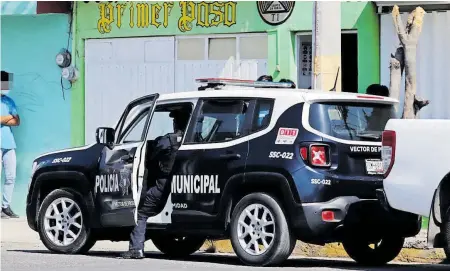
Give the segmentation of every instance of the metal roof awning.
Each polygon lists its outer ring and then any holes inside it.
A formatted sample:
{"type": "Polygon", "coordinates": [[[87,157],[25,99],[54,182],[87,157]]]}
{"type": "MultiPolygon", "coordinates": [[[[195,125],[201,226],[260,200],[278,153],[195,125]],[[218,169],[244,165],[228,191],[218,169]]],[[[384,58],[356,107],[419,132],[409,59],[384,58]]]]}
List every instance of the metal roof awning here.
{"type": "Polygon", "coordinates": [[[387,13],[391,12],[394,5],[399,6],[401,13],[410,12],[419,6],[423,8],[426,12],[437,11],[441,11],[450,10],[450,1],[373,1],[377,7],[377,12],[380,14],[387,13]]]}
{"type": "Polygon", "coordinates": [[[37,5],[37,1],[2,1],[0,4],[0,14],[3,15],[35,15],[36,13],[37,5]]]}

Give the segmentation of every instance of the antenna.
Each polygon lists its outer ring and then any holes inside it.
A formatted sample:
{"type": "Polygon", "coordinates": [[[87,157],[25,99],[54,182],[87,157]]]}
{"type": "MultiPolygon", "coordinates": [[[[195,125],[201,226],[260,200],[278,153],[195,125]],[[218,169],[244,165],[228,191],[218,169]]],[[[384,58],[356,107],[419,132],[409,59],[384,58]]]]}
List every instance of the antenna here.
{"type": "Polygon", "coordinates": [[[336,77],[334,85],[332,89],[329,90],[331,91],[336,91],[336,87],[338,79],[340,69],[340,65],[338,68],[336,77]]]}

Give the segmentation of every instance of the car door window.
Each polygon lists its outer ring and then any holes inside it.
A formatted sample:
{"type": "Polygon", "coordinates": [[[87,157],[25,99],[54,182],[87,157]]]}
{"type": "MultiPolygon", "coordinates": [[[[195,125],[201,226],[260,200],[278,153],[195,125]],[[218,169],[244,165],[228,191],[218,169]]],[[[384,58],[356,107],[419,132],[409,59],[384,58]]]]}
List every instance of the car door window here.
{"type": "Polygon", "coordinates": [[[129,128],[126,133],[123,138],[123,143],[140,142],[142,138],[142,136],[147,118],[148,117],[149,109],[147,108],[144,112],[137,116],[137,117],[133,122],[129,124],[129,128]]]}
{"type": "Polygon", "coordinates": [[[132,102],[128,105],[125,111],[117,125],[115,135],[117,145],[118,144],[132,142],[138,142],[142,141],[142,138],[145,127],[146,120],[148,119],[148,112],[152,109],[155,99],[156,95],[151,95],[132,102]]]}
{"type": "MultiPolygon", "coordinates": [[[[170,113],[177,112],[183,112],[185,115],[188,121],[190,117],[193,109],[193,104],[190,102],[179,102],[175,103],[170,103],[157,105],[153,113],[151,120],[146,138],[149,140],[154,140],[158,137],[174,132],[174,117],[170,113]]],[[[183,128],[184,132],[186,127],[183,128]]]]}
{"type": "Polygon", "coordinates": [[[188,143],[213,143],[224,142],[232,140],[245,135],[246,131],[244,124],[247,117],[248,117],[247,110],[249,106],[249,101],[243,100],[204,100],[194,123],[193,133],[188,143]]]}
{"type": "Polygon", "coordinates": [[[272,113],[274,102],[273,100],[269,99],[258,99],[256,103],[252,132],[255,132],[261,130],[265,128],[269,125],[272,113]]]}

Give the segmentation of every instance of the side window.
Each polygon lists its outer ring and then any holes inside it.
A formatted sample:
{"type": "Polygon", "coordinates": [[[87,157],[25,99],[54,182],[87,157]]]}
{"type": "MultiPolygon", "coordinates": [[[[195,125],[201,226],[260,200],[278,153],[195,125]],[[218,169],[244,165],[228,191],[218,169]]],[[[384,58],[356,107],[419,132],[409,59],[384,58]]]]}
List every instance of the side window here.
{"type": "Polygon", "coordinates": [[[154,111],[152,118],[150,122],[149,129],[147,135],[147,140],[155,140],[157,137],[166,135],[166,134],[174,132],[174,118],[178,118],[181,123],[184,123],[184,127],[179,127],[182,131],[186,131],[187,122],[189,121],[193,108],[193,104],[189,102],[185,102],[181,103],[176,103],[162,104],[157,106],[154,111]],[[178,117],[171,115],[177,112],[178,117]]]}
{"type": "Polygon", "coordinates": [[[252,132],[255,132],[261,130],[265,128],[269,125],[271,119],[273,107],[274,103],[273,100],[267,99],[258,99],[256,103],[255,112],[253,123],[252,132]]]}
{"type": "Polygon", "coordinates": [[[165,111],[155,111],[153,114],[148,133],[147,138],[147,140],[153,140],[160,136],[163,136],[168,133],[172,133],[173,131],[173,121],[171,117],[169,116],[171,112],[165,111]]]}
{"type": "Polygon", "coordinates": [[[149,110],[147,109],[139,115],[133,122],[129,124],[129,128],[126,130],[124,135],[123,136],[123,143],[138,142],[140,142],[142,138],[143,130],[144,132],[145,125],[148,115],[149,110]]]}
{"type": "Polygon", "coordinates": [[[248,117],[247,110],[249,106],[249,101],[245,100],[230,100],[204,100],[196,117],[191,137],[188,143],[216,143],[229,141],[245,135],[246,131],[245,124],[248,117]]]}

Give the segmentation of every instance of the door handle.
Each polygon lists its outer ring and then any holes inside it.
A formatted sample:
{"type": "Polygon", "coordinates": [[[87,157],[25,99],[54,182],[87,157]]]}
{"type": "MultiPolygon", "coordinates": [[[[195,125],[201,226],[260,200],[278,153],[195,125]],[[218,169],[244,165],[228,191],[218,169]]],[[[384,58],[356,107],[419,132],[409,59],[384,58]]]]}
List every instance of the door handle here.
{"type": "Polygon", "coordinates": [[[241,155],[236,153],[227,153],[229,154],[224,154],[220,155],[220,159],[227,160],[237,160],[241,158],[241,155]]]}
{"type": "Polygon", "coordinates": [[[128,154],[124,155],[120,158],[120,159],[125,162],[129,163],[133,161],[133,156],[132,156],[128,154]]]}

